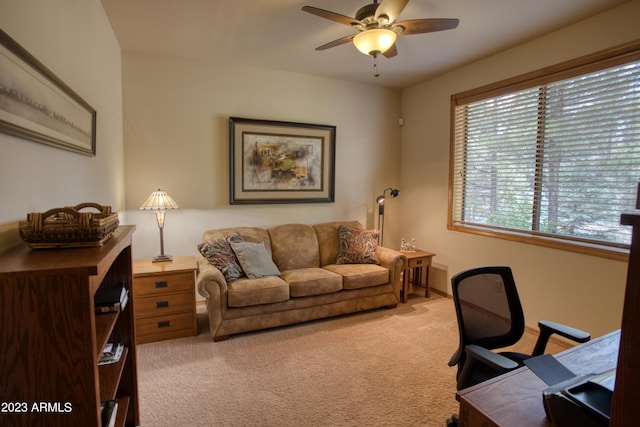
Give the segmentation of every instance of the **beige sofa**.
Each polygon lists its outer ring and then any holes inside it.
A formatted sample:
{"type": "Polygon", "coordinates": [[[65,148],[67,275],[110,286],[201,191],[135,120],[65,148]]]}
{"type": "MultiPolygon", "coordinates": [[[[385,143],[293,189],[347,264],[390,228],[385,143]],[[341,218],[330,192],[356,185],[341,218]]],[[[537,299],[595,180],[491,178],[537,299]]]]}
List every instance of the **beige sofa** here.
{"type": "MultiPolygon", "coordinates": [[[[372,244],[357,246],[376,236],[374,232],[364,230],[358,221],[325,223],[316,225],[288,224],[269,228],[241,227],[210,230],[204,232],[198,259],[197,290],[206,298],[211,336],[216,341],[227,339],[230,335],[382,307],[395,308],[399,301],[401,273],[406,265],[406,257],[399,252],[372,244]],[[237,270],[247,261],[247,254],[237,250],[246,248],[260,252],[266,249],[267,259],[262,259],[263,265],[258,262],[258,278],[243,277],[247,272],[237,270]],[[220,256],[230,245],[234,252],[226,259],[220,256]],[[238,259],[235,267],[231,258],[238,259]]],[[[251,274],[254,266],[247,266],[251,274]]]]}

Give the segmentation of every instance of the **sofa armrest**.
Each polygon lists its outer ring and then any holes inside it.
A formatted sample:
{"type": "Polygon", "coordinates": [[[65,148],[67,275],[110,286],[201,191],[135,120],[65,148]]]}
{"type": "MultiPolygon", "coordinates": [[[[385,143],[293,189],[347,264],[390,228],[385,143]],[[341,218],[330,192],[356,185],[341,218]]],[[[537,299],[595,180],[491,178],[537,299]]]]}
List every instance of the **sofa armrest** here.
{"type": "Polygon", "coordinates": [[[223,274],[220,270],[207,261],[202,255],[198,255],[197,263],[198,265],[198,269],[196,285],[199,292],[203,297],[210,298],[212,293],[226,294],[227,290],[227,284],[223,274]],[[218,287],[212,289],[211,284],[214,284],[218,287]]]}
{"type": "Polygon", "coordinates": [[[222,321],[222,316],[227,308],[227,301],[228,289],[226,281],[222,272],[214,266],[205,258],[199,254],[198,257],[198,271],[196,281],[196,286],[200,295],[206,298],[207,307],[209,316],[209,322],[212,333],[217,330],[222,321]]]}
{"type": "Polygon", "coordinates": [[[386,247],[378,246],[376,250],[376,254],[380,262],[381,266],[386,268],[389,270],[390,280],[396,290],[396,294],[399,300],[401,285],[401,275],[407,264],[406,256],[400,252],[386,247]]]}

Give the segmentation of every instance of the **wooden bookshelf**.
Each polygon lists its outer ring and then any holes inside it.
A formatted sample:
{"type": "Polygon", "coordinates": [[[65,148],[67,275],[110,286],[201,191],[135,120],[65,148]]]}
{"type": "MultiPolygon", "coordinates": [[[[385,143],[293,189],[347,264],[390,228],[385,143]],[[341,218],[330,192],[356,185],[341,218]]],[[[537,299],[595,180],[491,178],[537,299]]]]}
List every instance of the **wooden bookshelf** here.
{"type": "Polygon", "coordinates": [[[139,414],[132,279],[131,241],[135,226],[120,226],[103,247],[33,250],[23,245],[0,255],[0,405],[0,426],[101,426],[100,401],[117,399],[119,404],[116,422],[118,427],[140,425],[139,414]],[[124,310],[118,313],[95,314],[93,297],[99,286],[118,286],[124,283],[129,291],[129,300],[124,310]],[[109,365],[98,366],[98,361],[106,342],[122,342],[126,347],[119,362],[109,365]]]}

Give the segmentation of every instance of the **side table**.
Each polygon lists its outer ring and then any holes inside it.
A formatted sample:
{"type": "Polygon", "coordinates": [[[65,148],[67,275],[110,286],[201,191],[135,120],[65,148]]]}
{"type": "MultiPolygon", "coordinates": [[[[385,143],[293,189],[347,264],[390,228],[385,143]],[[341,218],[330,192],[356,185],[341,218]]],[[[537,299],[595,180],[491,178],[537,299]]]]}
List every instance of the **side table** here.
{"type": "Polygon", "coordinates": [[[430,284],[431,276],[430,271],[432,263],[432,258],[436,254],[418,249],[415,252],[400,252],[407,257],[407,265],[404,270],[403,274],[402,289],[402,302],[406,303],[408,298],[409,288],[412,283],[426,288],[425,297],[430,298],[430,284]],[[423,269],[425,269],[425,279],[422,283],[423,269]]]}
{"type": "Polygon", "coordinates": [[[191,256],[174,257],[173,261],[163,262],[153,262],[149,259],[133,261],[133,292],[135,303],[136,343],[139,344],[172,338],[197,335],[197,327],[195,297],[195,273],[197,266],[195,257],[191,256]]]}

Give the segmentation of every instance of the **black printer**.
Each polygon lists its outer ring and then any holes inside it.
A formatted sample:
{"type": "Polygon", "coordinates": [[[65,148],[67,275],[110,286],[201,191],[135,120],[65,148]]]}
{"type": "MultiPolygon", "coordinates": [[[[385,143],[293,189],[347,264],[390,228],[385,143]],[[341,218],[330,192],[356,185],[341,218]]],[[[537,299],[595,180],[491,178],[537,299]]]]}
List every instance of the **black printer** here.
{"type": "Polygon", "coordinates": [[[543,392],[543,399],[545,411],[547,416],[555,427],[607,427],[610,419],[611,405],[616,375],[616,368],[597,374],[592,374],[575,377],[552,386],[543,392]]]}

